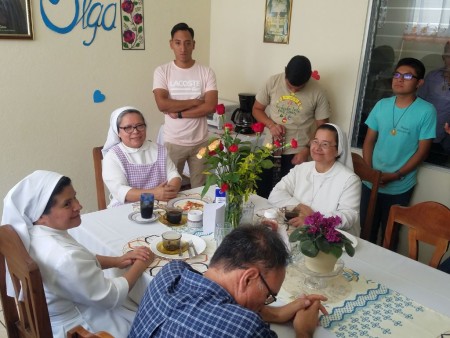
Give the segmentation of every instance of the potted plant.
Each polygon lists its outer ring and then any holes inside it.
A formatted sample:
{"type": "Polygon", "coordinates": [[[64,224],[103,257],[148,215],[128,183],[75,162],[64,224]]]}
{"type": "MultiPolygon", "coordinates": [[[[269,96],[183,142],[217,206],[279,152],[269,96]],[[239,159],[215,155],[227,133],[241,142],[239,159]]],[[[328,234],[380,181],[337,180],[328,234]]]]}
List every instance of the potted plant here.
{"type": "Polygon", "coordinates": [[[341,218],[337,216],[326,217],[319,212],[315,212],[305,218],[304,225],[299,227],[292,232],[289,238],[290,242],[300,242],[300,250],[305,256],[305,264],[308,269],[315,272],[326,273],[333,271],[335,265],[337,260],[345,250],[349,256],[353,257],[355,252],[352,242],[341,232],[335,228],[341,223],[341,218]]]}

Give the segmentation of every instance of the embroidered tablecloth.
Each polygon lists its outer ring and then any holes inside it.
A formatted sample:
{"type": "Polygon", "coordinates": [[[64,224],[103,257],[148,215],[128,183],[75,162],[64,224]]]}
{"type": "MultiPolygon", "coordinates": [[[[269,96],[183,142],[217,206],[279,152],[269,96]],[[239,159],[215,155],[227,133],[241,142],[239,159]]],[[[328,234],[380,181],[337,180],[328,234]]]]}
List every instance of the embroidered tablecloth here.
{"type": "Polygon", "coordinates": [[[324,304],[329,312],[329,316],[321,316],[320,322],[323,327],[332,331],[338,337],[396,337],[421,338],[447,337],[446,333],[450,335],[450,318],[434,311],[373,280],[367,280],[351,269],[344,268],[342,273],[326,280],[326,285],[323,289],[315,290],[305,285],[305,280],[308,276],[294,264],[287,268],[287,277],[283,286],[283,296],[287,297],[286,301],[290,301],[303,294],[319,293],[328,297],[328,301],[324,304]]]}

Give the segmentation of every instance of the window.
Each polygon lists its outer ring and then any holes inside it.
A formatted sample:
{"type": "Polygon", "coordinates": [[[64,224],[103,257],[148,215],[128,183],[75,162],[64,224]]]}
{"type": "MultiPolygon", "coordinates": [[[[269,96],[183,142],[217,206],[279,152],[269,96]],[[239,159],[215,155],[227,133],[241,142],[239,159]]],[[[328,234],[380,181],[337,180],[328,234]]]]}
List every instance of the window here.
{"type": "MultiPolygon", "coordinates": [[[[438,110],[437,138],[434,143],[429,157],[426,161],[439,166],[450,167],[450,135],[446,134],[443,128],[445,122],[450,123],[450,71],[445,73],[443,53],[445,44],[450,40],[450,0],[398,0],[394,1],[380,0],[373,0],[371,9],[370,22],[362,71],[362,75],[357,104],[353,130],[352,146],[361,148],[363,143],[367,128],[364,123],[373,107],[378,100],[392,95],[391,85],[392,73],[398,60],[405,57],[413,57],[422,61],[426,67],[427,75],[430,71],[441,69],[442,77],[442,84],[433,88],[434,99],[425,96],[426,100],[432,101],[439,97],[439,103],[433,102],[438,110]]],[[[426,96],[423,92],[418,95],[426,96]]],[[[450,68],[450,59],[448,65],[450,68]]]]}

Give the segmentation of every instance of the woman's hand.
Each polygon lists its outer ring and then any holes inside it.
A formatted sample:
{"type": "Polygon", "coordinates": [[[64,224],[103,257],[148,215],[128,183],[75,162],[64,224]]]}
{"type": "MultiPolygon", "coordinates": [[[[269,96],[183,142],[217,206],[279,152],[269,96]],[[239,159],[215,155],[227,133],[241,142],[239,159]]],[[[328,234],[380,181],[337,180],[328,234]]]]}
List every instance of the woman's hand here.
{"type": "Polygon", "coordinates": [[[163,201],[168,201],[176,197],[178,192],[178,189],[167,182],[164,182],[157,186],[156,188],[152,189],[152,193],[154,194],[156,200],[163,201]]]}
{"type": "Polygon", "coordinates": [[[308,206],[303,204],[300,204],[295,208],[299,210],[299,216],[291,219],[291,220],[288,221],[288,224],[293,226],[296,227],[304,225],[304,221],[307,216],[309,216],[314,213],[314,210],[308,206]]]}
{"type": "Polygon", "coordinates": [[[296,154],[294,156],[291,161],[291,162],[293,165],[297,165],[308,161],[309,153],[310,155],[309,148],[305,147],[304,147],[296,154]]]}
{"type": "Polygon", "coordinates": [[[148,265],[153,261],[154,257],[154,255],[149,248],[144,246],[139,246],[141,247],[137,247],[132,251],[130,251],[123,255],[119,257],[117,257],[118,259],[117,267],[120,268],[125,268],[132,264],[137,260],[143,262],[148,265]]]}

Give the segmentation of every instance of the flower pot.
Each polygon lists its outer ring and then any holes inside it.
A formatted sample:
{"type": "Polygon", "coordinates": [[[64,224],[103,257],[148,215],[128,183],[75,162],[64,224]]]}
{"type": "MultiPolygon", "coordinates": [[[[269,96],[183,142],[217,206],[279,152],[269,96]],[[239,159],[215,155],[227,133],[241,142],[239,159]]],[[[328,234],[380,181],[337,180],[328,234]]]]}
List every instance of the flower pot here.
{"type": "Polygon", "coordinates": [[[314,272],[321,273],[329,273],[333,271],[337,261],[337,258],[333,255],[324,253],[320,251],[316,257],[309,257],[305,256],[304,259],[305,266],[310,270],[314,272]]]}

